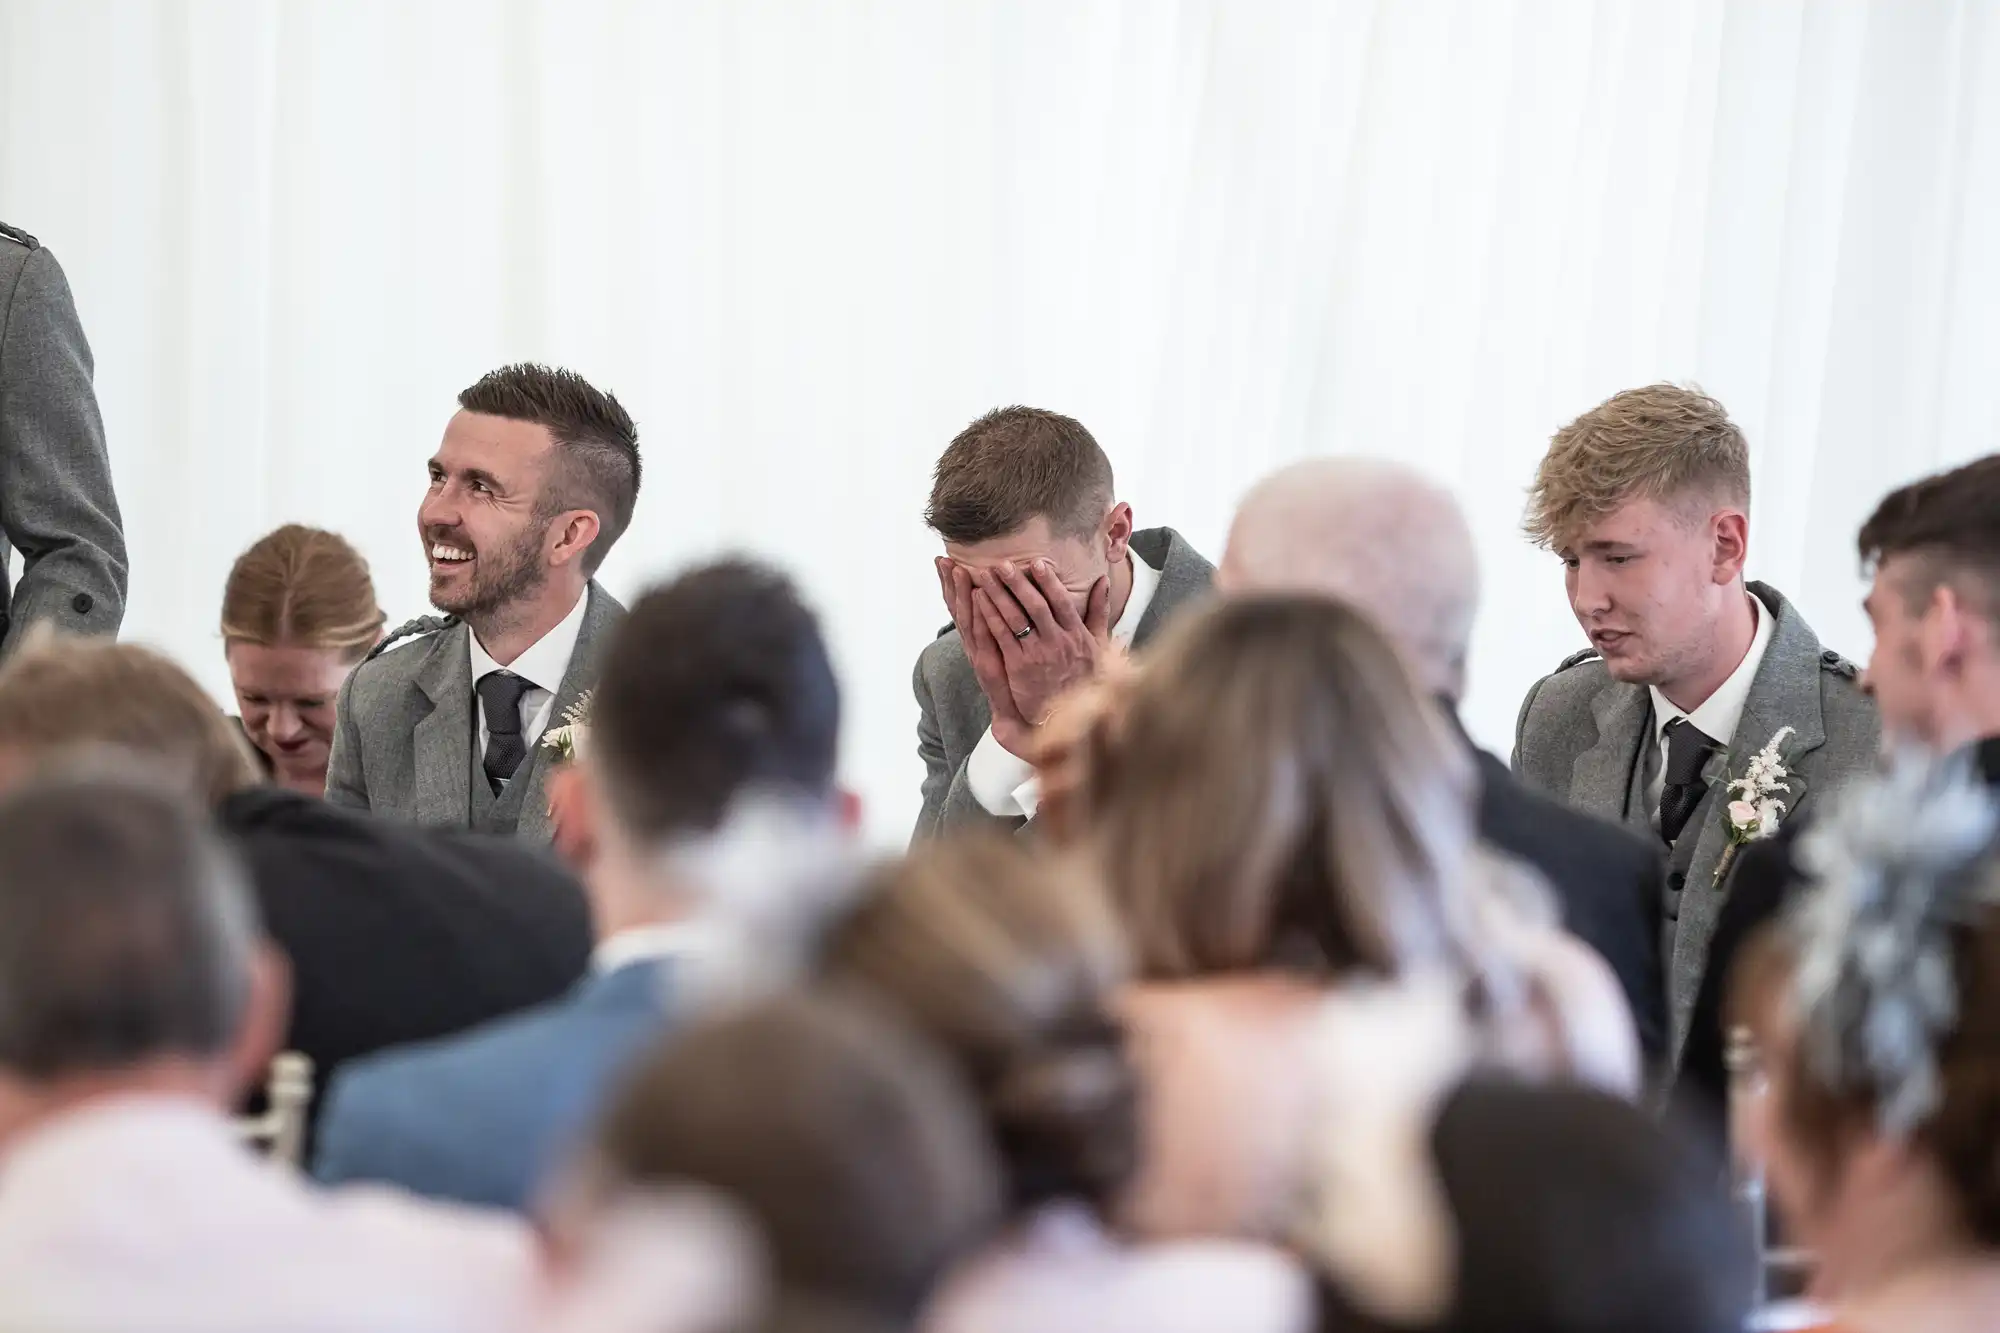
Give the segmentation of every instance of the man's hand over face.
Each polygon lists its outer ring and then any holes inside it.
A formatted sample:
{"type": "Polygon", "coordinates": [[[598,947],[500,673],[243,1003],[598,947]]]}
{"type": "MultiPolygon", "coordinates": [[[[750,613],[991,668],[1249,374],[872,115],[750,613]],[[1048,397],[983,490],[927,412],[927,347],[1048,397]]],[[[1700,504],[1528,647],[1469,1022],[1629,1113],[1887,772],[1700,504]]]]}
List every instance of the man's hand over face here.
{"type": "Polygon", "coordinates": [[[937,564],[946,601],[991,710],[995,740],[1018,757],[1032,760],[1032,731],[1049,716],[1059,695],[1094,675],[1110,641],[1108,625],[1109,579],[1101,578],[1092,588],[1084,614],[1080,616],[1049,562],[1039,560],[1025,570],[1010,565],[992,570],[969,570],[943,558],[937,564]]]}

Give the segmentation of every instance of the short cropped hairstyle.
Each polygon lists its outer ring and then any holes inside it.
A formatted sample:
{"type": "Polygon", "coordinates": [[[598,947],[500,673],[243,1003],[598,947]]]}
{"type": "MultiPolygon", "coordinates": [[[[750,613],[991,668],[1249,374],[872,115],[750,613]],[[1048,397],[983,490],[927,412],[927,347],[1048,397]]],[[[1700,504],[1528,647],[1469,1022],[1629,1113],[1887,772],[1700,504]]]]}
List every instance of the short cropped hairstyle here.
{"type": "Polygon", "coordinates": [[[658,842],[715,831],[737,797],[755,792],[810,800],[830,797],[836,766],[840,709],[837,685],[816,620],[784,576],[751,562],[729,561],[696,569],[642,596],[618,627],[593,696],[590,724],[592,762],[601,764],[611,809],[627,832],[643,842],[658,842]]]}
{"type": "Polygon", "coordinates": [[[358,662],[381,639],[386,617],[379,606],[367,563],[349,542],[333,532],[288,523],[258,540],[235,561],[225,585],[220,627],[226,646],[238,642],[273,647],[301,647],[338,652],[344,660],[358,662]]]}
{"type": "Polygon", "coordinates": [[[571,509],[588,509],[598,516],[601,531],[583,558],[584,573],[593,575],[631,521],[642,476],[636,425],[615,396],[598,389],[572,370],[520,362],[490,372],[459,395],[459,404],[465,411],[538,425],[548,430],[557,445],[552,474],[538,501],[537,514],[544,519],[571,509]]]}
{"type": "Polygon", "coordinates": [[[1696,497],[1749,508],[1751,483],[1747,442],[1720,402],[1697,389],[1663,383],[1620,392],[1558,430],[1536,473],[1524,522],[1525,533],[1540,547],[1560,551],[1583,530],[1636,498],[1673,505],[1696,497]]]}
{"type": "Polygon", "coordinates": [[[936,465],[925,521],[947,542],[977,543],[1014,533],[1038,516],[1045,518],[1056,535],[1078,537],[1091,536],[1113,502],[1113,476],[1108,457],[1078,420],[1052,412],[1019,405],[994,410],[970,424],[952,441],[936,465]]]}
{"type": "Polygon", "coordinates": [[[756,1222],[766,1241],[773,1278],[781,1293],[909,1327],[940,1277],[992,1233],[1001,1219],[999,1174],[970,1092],[940,1055],[893,1017],[854,998],[803,991],[781,995],[696,1022],[638,1062],[600,1121],[589,1162],[613,1189],[689,1183],[728,1196],[756,1222]]]}
{"type": "Polygon", "coordinates": [[[74,1073],[119,1070],[162,1056],[218,1057],[234,1044],[248,1001],[257,920],[241,869],[204,815],[181,796],[129,776],[112,776],[109,759],[100,755],[84,766],[53,772],[0,799],[0,1065],[18,1076],[39,1081],[74,1073]]]}
{"type": "Polygon", "coordinates": [[[1857,547],[1864,566],[1877,566],[1892,556],[1912,556],[1912,575],[1903,590],[1913,601],[1927,598],[1939,584],[1950,581],[1972,596],[1985,616],[2000,619],[2000,455],[1990,455],[1964,466],[1920,480],[1887,496],[1860,530],[1857,547]]]}
{"type": "Polygon", "coordinates": [[[77,746],[112,746],[140,755],[211,807],[258,781],[258,770],[242,735],[195,680],[165,655],[135,644],[49,634],[23,647],[0,666],[0,751],[37,760],[77,746]]]}

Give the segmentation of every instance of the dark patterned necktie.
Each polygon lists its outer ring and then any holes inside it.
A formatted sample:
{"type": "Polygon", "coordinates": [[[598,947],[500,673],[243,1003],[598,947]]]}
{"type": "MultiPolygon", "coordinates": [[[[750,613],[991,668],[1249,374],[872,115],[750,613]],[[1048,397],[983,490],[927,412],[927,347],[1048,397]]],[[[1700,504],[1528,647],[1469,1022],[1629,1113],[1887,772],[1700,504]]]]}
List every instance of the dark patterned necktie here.
{"type": "Polygon", "coordinates": [[[1666,726],[1667,750],[1659,810],[1660,830],[1663,840],[1670,845],[1676,842],[1696,808],[1700,805],[1705,789],[1702,771],[1719,744],[1683,717],[1675,719],[1666,726]]]}
{"type": "Polygon", "coordinates": [[[493,671],[482,677],[475,688],[483,707],[489,735],[483,758],[483,766],[494,794],[499,795],[526,757],[526,746],[521,727],[520,704],[524,694],[534,686],[524,678],[507,671],[493,671]]]}

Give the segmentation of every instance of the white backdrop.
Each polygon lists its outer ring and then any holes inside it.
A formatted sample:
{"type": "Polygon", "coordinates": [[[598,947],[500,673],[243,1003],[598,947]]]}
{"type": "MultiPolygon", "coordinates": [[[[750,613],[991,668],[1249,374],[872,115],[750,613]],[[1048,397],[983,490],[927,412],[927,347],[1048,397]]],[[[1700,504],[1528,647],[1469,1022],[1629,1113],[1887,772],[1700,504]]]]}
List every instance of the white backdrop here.
{"type": "Polygon", "coordinates": [[[455,391],[497,362],[530,356],[570,365],[618,392],[639,420],[649,476],[635,525],[604,571],[620,594],[719,549],[751,549],[791,569],[821,609],[849,692],[845,768],[884,843],[902,837],[917,807],[910,664],[942,620],[920,515],[930,462],[958,427],[992,405],[1023,400],[1078,415],[1107,447],[1142,523],[1172,522],[1214,555],[1236,496],[1271,466],[1314,452],[1398,455],[1450,481],[1475,517],[1489,578],[1468,717],[1477,735],[1504,750],[1521,690],[1578,643],[1553,558],[1529,550],[1515,528],[1531,467],[1553,428],[1620,386],[1692,378],[1722,397],[1752,436],[1757,484],[1752,571],[1792,593],[1830,643],[1866,653],[1850,534],[1883,490],[1916,474],[2000,448],[2000,3],[1965,0],[709,0],[704,3],[0,0],[0,217],[40,234],[68,268],[93,344],[133,561],[127,635],[167,646],[225,692],[215,613],[228,562],[258,534],[287,519],[338,528],[365,550],[392,620],[425,610],[413,511],[455,391]]]}

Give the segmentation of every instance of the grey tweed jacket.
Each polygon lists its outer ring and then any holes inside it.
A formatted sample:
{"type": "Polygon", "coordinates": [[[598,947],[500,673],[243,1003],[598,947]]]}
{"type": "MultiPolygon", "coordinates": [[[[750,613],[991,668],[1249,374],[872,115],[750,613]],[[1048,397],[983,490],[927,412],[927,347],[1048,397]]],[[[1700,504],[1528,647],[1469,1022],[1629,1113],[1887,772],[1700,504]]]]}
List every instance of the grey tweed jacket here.
{"type": "Polygon", "coordinates": [[[0,223],[0,534],[22,557],[21,575],[12,587],[0,576],[0,633],[10,647],[33,622],[48,621],[71,633],[115,635],[122,620],[127,584],[127,555],[102,422],[92,383],[93,361],[64,274],[52,255],[27,233],[0,223]]]}
{"type": "MultiPolygon", "coordinates": [[[[473,774],[481,761],[474,753],[477,733],[468,626],[452,617],[416,621],[419,636],[394,645],[355,668],[343,685],[338,701],[336,731],[328,766],[327,799],[337,804],[405,819],[423,825],[466,828],[473,826],[473,774]]],[[[550,714],[553,723],[595,683],[602,656],[624,608],[593,581],[576,645],[550,714]]],[[[511,785],[521,790],[516,836],[538,845],[551,841],[547,786],[551,766],[541,745],[533,746],[511,785]]]]}
{"type": "MultiPolygon", "coordinates": [[[[1026,821],[996,817],[981,807],[966,781],[966,761],[991,724],[990,708],[954,627],[948,625],[920,655],[914,673],[914,689],[920,711],[918,727],[919,750],[926,766],[922,810],[915,831],[915,839],[938,835],[952,825],[984,822],[999,828],[1018,827],[1026,821]]],[[[1135,554],[1160,572],[1160,583],[1134,634],[1134,647],[1144,645],[1173,614],[1208,591],[1214,568],[1173,529],[1164,527],[1134,532],[1130,545],[1135,554]]]]}
{"type": "MultiPolygon", "coordinates": [[[[1783,748],[1790,773],[1787,820],[1798,818],[1812,803],[1874,766],[1879,752],[1879,718],[1858,684],[1856,665],[1822,645],[1793,605],[1768,585],[1752,582],[1748,588],[1774,615],[1773,633],[1728,752],[1713,756],[1703,774],[1709,790],[1669,855],[1668,892],[1677,904],[1677,920],[1662,930],[1672,1058],[1677,1067],[1728,881],[1716,882],[1728,845],[1726,784],[1742,775],[1750,758],[1787,725],[1795,732],[1783,748]]],[[[1616,682],[1594,652],[1579,653],[1531,688],[1520,710],[1513,767],[1525,782],[1585,812],[1625,822],[1657,841],[1644,795],[1643,745],[1653,733],[1651,696],[1646,686],[1616,682]]]]}

